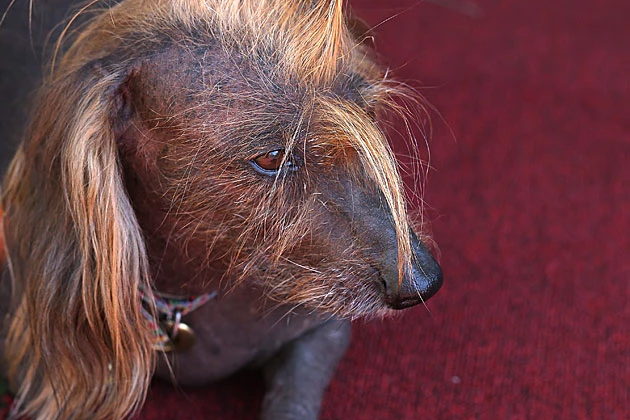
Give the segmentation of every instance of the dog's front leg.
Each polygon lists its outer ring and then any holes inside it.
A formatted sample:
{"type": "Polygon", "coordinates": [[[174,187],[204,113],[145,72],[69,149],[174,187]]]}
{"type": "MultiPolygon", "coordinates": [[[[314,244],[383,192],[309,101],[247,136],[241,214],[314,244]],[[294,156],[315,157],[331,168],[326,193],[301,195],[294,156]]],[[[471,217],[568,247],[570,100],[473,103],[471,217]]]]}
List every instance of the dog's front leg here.
{"type": "Polygon", "coordinates": [[[345,352],[350,342],[351,328],[349,321],[331,320],[307,333],[286,345],[265,365],[264,370],[267,389],[263,403],[262,420],[317,420],[323,394],[330,380],[338,362],[345,352]]]}

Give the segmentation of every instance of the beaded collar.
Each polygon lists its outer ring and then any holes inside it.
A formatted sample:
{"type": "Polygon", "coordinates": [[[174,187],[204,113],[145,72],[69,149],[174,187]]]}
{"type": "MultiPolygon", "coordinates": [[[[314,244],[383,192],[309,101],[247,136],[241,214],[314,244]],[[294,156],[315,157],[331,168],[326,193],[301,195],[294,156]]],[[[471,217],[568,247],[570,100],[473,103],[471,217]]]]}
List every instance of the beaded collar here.
{"type": "Polygon", "coordinates": [[[204,305],[217,296],[217,291],[195,297],[187,297],[183,298],[170,296],[153,291],[153,296],[148,296],[144,290],[140,287],[140,294],[142,301],[142,311],[145,318],[154,338],[154,349],[158,351],[169,352],[182,352],[189,349],[195,342],[195,336],[193,330],[186,324],[181,322],[181,318],[204,305]],[[153,317],[148,309],[153,305],[155,307],[156,317],[153,317]]]}

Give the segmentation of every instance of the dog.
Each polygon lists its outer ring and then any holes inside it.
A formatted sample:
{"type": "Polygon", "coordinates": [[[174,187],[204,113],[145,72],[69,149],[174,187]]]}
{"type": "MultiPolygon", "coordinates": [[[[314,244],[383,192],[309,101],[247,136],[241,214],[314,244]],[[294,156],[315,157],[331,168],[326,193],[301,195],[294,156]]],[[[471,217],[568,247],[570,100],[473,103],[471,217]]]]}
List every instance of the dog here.
{"type": "Polygon", "coordinates": [[[401,178],[380,120],[397,107],[394,97],[403,91],[376,62],[366,32],[344,8],[343,0],[124,0],[97,14],[74,34],[70,47],[59,47],[33,107],[30,122],[4,180],[2,194],[5,277],[0,307],[8,315],[3,348],[6,372],[16,393],[12,416],[39,419],[116,419],[130,417],[142,406],[152,375],[173,379],[183,386],[210,383],[249,366],[263,370],[267,388],[262,407],[262,419],[317,419],[324,390],[349,343],[351,319],[384,316],[427,300],[441,287],[443,275],[438,264],[409,223],[401,178]]]}

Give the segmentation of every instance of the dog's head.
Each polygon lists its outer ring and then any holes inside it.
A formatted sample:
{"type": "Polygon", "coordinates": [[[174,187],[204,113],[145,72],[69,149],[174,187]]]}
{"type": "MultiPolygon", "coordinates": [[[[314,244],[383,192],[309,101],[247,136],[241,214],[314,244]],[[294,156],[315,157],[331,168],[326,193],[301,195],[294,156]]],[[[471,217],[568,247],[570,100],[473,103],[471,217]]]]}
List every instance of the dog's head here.
{"type": "Polygon", "coordinates": [[[109,10],[81,30],[41,91],[29,130],[7,176],[3,198],[8,258],[17,298],[7,348],[13,375],[20,376],[19,404],[30,414],[62,412],[61,418],[96,412],[100,418],[120,418],[141,404],[154,361],[138,302],[138,287],[186,295],[219,288],[225,291],[244,285],[259,288],[266,300],[314,311],[348,317],[380,314],[419,303],[436,292],[443,280],[439,267],[408,224],[401,178],[378,118],[396,106],[392,98],[399,90],[373,61],[370,52],[342,12],[342,1],[202,0],[127,0],[109,10]]]}

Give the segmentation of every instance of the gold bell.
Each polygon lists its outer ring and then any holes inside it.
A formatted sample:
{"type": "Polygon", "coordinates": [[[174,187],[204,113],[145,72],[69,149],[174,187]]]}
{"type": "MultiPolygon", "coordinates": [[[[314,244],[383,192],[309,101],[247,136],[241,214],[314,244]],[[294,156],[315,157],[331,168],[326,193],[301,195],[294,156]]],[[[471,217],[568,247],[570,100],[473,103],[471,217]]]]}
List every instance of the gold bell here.
{"type": "Polygon", "coordinates": [[[165,329],[168,335],[169,339],[163,346],[163,351],[168,352],[182,353],[191,348],[196,343],[196,337],[194,331],[187,324],[179,322],[180,316],[176,316],[176,320],[168,321],[164,322],[165,329]]]}

